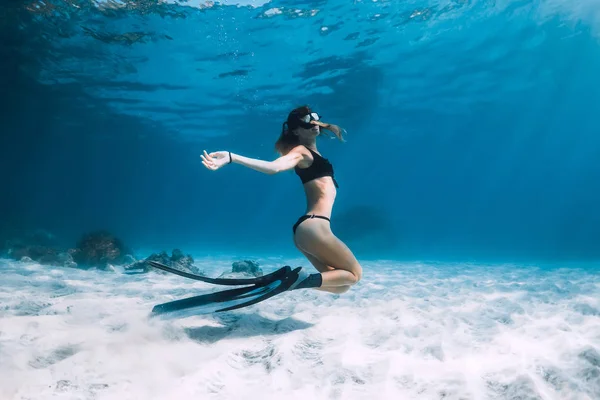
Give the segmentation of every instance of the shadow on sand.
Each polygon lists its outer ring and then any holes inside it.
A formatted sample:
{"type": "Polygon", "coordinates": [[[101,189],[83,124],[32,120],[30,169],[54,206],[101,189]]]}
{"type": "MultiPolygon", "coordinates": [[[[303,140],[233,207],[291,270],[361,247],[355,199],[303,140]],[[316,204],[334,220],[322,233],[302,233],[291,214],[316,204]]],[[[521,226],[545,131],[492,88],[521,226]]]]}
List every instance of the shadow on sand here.
{"type": "Polygon", "coordinates": [[[184,329],[187,336],[191,339],[201,343],[213,343],[225,338],[241,338],[257,336],[279,335],[298,330],[306,329],[312,327],[314,324],[298,320],[290,317],[280,320],[272,320],[256,314],[238,314],[234,316],[222,316],[218,317],[219,322],[224,326],[204,326],[184,329]]]}

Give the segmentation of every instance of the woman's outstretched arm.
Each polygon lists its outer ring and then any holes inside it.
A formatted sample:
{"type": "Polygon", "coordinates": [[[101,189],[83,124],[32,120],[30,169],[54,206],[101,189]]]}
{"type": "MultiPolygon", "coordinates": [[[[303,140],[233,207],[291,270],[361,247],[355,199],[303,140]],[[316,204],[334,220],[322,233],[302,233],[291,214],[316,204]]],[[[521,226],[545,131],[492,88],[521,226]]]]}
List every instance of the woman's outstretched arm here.
{"type": "Polygon", "coordinates": [[[209,169],[216,170],[229,163],[236,163],[266,174],[274,174],[294,168],[303,158],[302,153],[294,149],[287,154],[272,161],[266,161],[247,157],[225,151],[214,152],[209,154],[205,151],[201,156],[203,164],[209,169]]]}
{"type": "Polygon", "coordinates": [[[302,154],[295,152],[291,152],[286,155],[280,157],[272,161],[266,161],[245,157],[237,154],[231,153],[233,163],[236,163],[255,170],[268,174],[274,174],[294,168],[303,158],[302,154]]]}

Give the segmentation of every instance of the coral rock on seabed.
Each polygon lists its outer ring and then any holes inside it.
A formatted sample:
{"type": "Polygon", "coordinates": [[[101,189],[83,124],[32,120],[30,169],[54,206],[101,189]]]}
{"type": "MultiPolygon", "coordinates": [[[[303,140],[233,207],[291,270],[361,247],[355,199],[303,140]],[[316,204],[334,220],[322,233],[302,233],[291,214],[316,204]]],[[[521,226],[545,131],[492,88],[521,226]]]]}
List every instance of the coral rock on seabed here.
{"type": "Polygon", "coordinates": [[[248,260],[244,260],[240,261],[237,261],[232,264],[232,272],[225,272],[218,277],[221,278],[247,278],[248,276],[255,277],[259,277],[263,275],[263,272],[258,263],[254,261],[248,260]]]}
{"type": "Polygon", "coordinates": [[[77,244],[75,249],[70,250],[73,259],[77,264],[89,267],[96,267],[107,268],[109,264],[121,264],[123,263],[126,250],[121,241],[107,232],[103,231],[96,231],[84,235],[77,244]]]}
{"type": "Polygon", "coordinates": [[[71,267],[77,267],[77,266],[70,254],[51,247],[39,245],[29,245],[19,242],[15,242],[7,251],[8,256],[16,260],[23,262],[36,262],[43,265],[49,265],[71,267]]]}
{"type": "Polygon", "coordinates": [[[201,274],[197,267],[193,265],[194,261],[191,255],[184,255],[182,251],[178,249],[173,249],[171,257],[164,251],[158,253],[153,253],[145,259],[134,262],[126,267],[127,271],[136,270],[143,272],[154,271],[154,272],[166,274],[164,271],[151,267],[148,263],[148,261],[155,261],[170,267],[186,272],[190,272],[196,274],[201,274]]]}

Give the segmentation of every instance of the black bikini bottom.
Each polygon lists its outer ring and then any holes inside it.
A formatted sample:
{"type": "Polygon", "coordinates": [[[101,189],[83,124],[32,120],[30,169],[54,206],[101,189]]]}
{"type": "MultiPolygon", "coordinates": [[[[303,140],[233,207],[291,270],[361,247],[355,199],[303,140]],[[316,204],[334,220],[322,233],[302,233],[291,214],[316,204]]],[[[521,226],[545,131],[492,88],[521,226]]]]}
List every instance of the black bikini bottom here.
{"type": "Polygon", "coordinates": [[[328,217],[319,215],[311,214],[307,215],[305,215],[301,216],[293,226],[293,233],[295,234],[297,227],[304,221],[308,219],[317,218],[324,219],[328,221],[330,221],[330,219],[328,217]]]}

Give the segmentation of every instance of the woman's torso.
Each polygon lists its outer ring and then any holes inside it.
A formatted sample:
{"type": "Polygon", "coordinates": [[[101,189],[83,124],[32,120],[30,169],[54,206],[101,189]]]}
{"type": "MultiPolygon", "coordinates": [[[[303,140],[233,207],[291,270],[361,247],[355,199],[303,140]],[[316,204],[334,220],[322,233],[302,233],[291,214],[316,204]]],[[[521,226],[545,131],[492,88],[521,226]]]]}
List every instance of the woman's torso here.
{"type": "Polygon", "coordinates": [[[307,206],[306,213],[311,214],[313,213],[330,217],[337,192],[337,183],[334,176],[333,167],[330,162],[315,151],[306,147],[312,155],[313,160],[309,166],[305,168],[296,167],[295,171],[303,183],[307,201],[307,206]]]}

